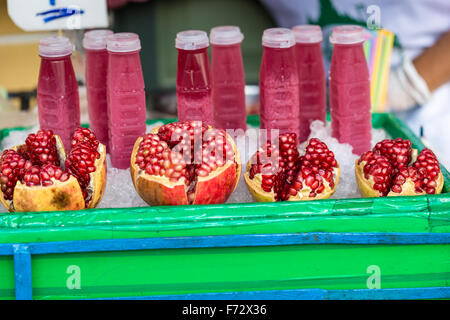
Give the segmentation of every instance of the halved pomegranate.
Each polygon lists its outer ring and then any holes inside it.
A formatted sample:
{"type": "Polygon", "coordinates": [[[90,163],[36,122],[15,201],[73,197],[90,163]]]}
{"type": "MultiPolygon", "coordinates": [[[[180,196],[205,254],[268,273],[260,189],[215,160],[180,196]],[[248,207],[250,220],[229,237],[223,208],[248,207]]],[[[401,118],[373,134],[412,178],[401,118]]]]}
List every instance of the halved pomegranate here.
{"type": "Polygon", "coordinates": [[[102,198],[106,184],[106,149],[89,129],[79,127],[74,133],[72,141],[72,147],[67,157],[62,143],[58,135],[53,134],[52,130],[41,130],[28,136],[24,144],[3,151],[0,158],[0,201],[10,212],[76,210],[95,207],[102,198]]]}
{"type": "Polygon", "coordinates": [[[198,121],[187,121],[167,124],[155,129],[143,137],[138,138],[134,146],[131,158],[130,170],[133,182],[137,192],[149,205],[215,204],[225,202],[235,189],[239,181],[241,170],[240,156],[234,141],[225,131],[211,128],[198,121]]]}
{"type": "Polygon", "coordinates": [[[250,192],[255,200],[261,202],[311,200],[329,198],[334,192],[339,181],[340,169],[333,152],[329,150],[326,144],[315,138],[308,140],[303,156],[299,154],[297,137],[295,133],[286,133],[279,136],[278,146],[270,141],[252,156],[247,165],[247,172],[243,174],[250,192]]]}
{"type": "Polygon", "coordinates": [[[441,192],[443,187],[443,176],[440,169],[439,163],[434,153],[429,149],[423,149],[417,156],[417,150],[411,148],[411,141],[398,138],[396,139],[386,139],[376,144],[372,150],[364,153],[355,163],[355,172],[359,190],[362,195],[366,197],[393,196],[421,195],[428,194],[436,194],[441,192]]]}

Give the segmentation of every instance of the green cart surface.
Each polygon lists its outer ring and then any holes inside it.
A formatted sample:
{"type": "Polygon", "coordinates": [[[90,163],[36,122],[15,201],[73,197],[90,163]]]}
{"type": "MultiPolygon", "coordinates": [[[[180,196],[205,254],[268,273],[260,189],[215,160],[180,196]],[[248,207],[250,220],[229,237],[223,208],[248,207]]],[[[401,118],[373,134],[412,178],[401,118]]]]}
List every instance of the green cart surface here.
{"type": "MultiPolygon", "coordinates": [[[[96,209],[79,211],[6,214],[0,216],[0,299],[136,298],[203,299],[223,298],[232,299],[291,298],[315,299],[410,298],[450,298],[448,283],[450,272],[450,198],[449,194],[450,176],[446,169],[442,168],[445,181],[443,193],[438,195],[386,198],[334,199],[305,202],[259,203],[107,209],[96,209]]],[[[422,149],[424,144],[392,114],[373,114],[374,128],[383,128],[393,137],[409,138],[415,148],[422,149]]],[[[0,130],[0,139],[8,135],[10,130],[0,130]]],[[[257,117],[249,117],[248,122],[257,126],[257,117]]]]}

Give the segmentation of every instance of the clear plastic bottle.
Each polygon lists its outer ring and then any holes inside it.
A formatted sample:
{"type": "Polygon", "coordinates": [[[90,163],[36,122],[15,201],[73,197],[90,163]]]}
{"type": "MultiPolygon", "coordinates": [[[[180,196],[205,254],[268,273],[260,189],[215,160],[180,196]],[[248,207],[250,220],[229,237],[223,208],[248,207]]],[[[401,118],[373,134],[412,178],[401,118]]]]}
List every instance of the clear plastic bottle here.
{"type": "Polygon", "coordinates": [[[106,146],[109,144],[108,131],[107,100],[107,82],[108,60],[108,53],[106,49],[106,38],[114,33],[110,30],[95,30],[84,33],[83,46],[85,50],[85,69],[87,93],[88,107],[90,123],[90,127],[96,135],[100,142],[106,146]]]}
{"type": "Polygon", "coordinates": [[[299,87],[298,72],[295,60],[295,40],[293,32],[289,29],[283,28],[272,28],[265,30],[262,38],[263,54],[260,71],[260,114],[261,128],[270,130],[273,129],[278,129],[279,133],[292,132],[299,134],[299,87]]]}
{"type": "Polygon", "coordinates": [[[71,139],[74,131],[80,124],[80,115],[78,86],[71,60],[73,45],[67,37],[49,37],[41,40],[39,47],[39,53],[41,60],[37,91],[38,110],[40,127],[43,129],[49,129],[60,136],[67,151],[71,146],[71,139]]]}
{"type": "Polygon", "coordinates": [[[299,142],[306,141],[310,133],[310,125],[312,121],[317,120],[326,121],[326,91],[324,63],[321,50],[322,32],[320,26],[312,25],[298,25],[293,28],[296,41],[296,60],[298,69],[299,83],[299,95],[300,101],[299,105],[300,111],[300,131],[299,142]]]}
{"type": "Polygon", "coordinates": [[[176,85],[178,116],[179,121],[194,120],[202,121],[208,124],[213,124],[213,111],[211,90],[210,69],[208,55],[209,40],[206,32],[198,30],[189,30],[178,33],[176,37],[176,48],[178,51],[177,74],[176,85]]]}
{"type": "Polygon", "coordinates": [[[214,117],[214,126],[217,128],[238,130],[236,129],[246,129],[245,79],[245,77],[241,47],[241,43],[244,37],[238,26],[220,26],[212,29],[210,33],[210,40],[212,48],[212,90],[214,117]]]}
{"type": "Polygon", "coordinates": [[[362,27],[350,25],[341,26],[335,27],[329,41],[334,44],[329,76],[330,80],[330,100],[332,127],[332,135],[338,139],[341,143],[348,143],[353,146],[353,153],[360,155],[371,148],[371,122],[370,81],[368,68],[363,49],[364,35],[364,30],[362,27]]]}
{"type": "Polygon", "coordinates": [[[111,159],[113,167],[121,169],[125,169],[129,167],[131,154],[134,144],[138,137],[143,136],[146,130],[146,112],[145,87],[139,53],[141,48],[140,44],[139,35],[132,33],[117,33],[107,38],[107,47],[109,59],[108,64],[107,85],[109,133],[109,142],[111,159]]]}

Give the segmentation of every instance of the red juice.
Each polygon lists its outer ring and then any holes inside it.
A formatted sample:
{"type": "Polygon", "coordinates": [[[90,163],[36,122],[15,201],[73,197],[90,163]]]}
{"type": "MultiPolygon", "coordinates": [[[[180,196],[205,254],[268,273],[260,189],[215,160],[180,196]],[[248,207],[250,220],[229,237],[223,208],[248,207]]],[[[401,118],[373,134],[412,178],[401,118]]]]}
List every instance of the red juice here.
{"type": "Polygon", "coordinates": [[[330,40],[334,45],[330,69],[330,101],[332,125],[332,134],[341,142],[350,143],[353,147],[353,153],[360,154],[371,148],[371,138],[370,85],[369,72],[363,49],[364,33],[363,28],[356,26],[347,25],[349,26],[339,26],[334,29],[330,40]]]}
{"type": "Polygon", "coordinates": [[[322,56],[321,46],[322,38],[322,32],[320,26],[310,25],[300,25],[293,28],[296,40],[296,44],[295,49],[299,80],[299,107],[300,111],[299,122],[300,129],[299,142],[306,141],[310,133],[310,125],[312,121],[317,120],[326,121],[326,91],[324,62],[322,56]]]}
{"type": "Polygon", "coordinates": [[[176,47],[178,51],[177,73],[176,86],[178,117],[179,121],[192,120],[202,121],[208,124],[213,124],[213,112],[211,90],[211,79],[208,55],[207,50],[208,50],[209,42],[206,32],[194,30],[179,32],[176,39],[176,47]]]}
{"type": "Polygon", "coordinates": [[[214,125],[216,128],[237,130],[238,129],[246,130],[246,114],[245,91],[245,76],[241,48],[241,44],[243,37],[239,27],[231,26],[222,26],[211,29],[210,40],[212,48],[212,93],[214,116],[214,125]]]}
{"type": "Polygon", "coordinates": [[[37,95],[39,119],[41,129],[50,129],[61,138],[66,150],[70,150],[73,131],[80,125],[80,115],[78,86],[71,60],[73,46],[66,37],[51,37],[40,40],[39,53],[41,60],[37,91],[37,95]]]}
{"type": "Polygon", "coordinates": [[[99,141],[107,147],[109,143],[108,132],[107,99],[107,82],[108,60],[108,53],[106,49],[106,38],[114,33],[110,30],[95,30],[85,33],[83,43],[85,51],[85,70],[87,94],[89,116],[91,129],[96,135],[99,141]]]}
{"type": "Polygon", "coordinates": [[[109,134],[109,150],[113,167],[121,169],[125,169],[129,167],[131,154],[134,144],[138,137],[143,136],[146,130],[146,114],[145,87],[139,53],[141,47],[138,35],[133,33],[118,33],[107,38],[108,61],[107,84],[108,112],[109,134]]]}
{"type": "Polygon", "coordinates": [[[298,73],[295,58],[295,41],[293,32],[285,28],[272,28],[264,31],[263,38],[263,53],[260,71],[260,116],[261,128],[270,130],[274,129],[278,129],[279,133],[292,132],[299,134],[299,84],[298,73]]]}

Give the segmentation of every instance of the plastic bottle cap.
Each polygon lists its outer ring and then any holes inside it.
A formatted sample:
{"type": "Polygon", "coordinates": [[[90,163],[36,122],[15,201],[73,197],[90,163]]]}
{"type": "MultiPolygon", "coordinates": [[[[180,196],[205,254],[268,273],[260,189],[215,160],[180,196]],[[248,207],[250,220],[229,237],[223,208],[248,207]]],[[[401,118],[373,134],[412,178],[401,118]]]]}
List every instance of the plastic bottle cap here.
{"type": "Polygon", "coordinates": [[[106,49],[106,43],[107,37],[113,34],[113,31],[105,29],[100,29],[98,30],[93,30],[85,33],[84,36],[83,42],[83,46],[85,49],[96,50],[102,50],[106,49]]]}
{"type": "Polygon", "coordinates": [[[210,34],[210,40],[211,44],[222,45],[229,45],[234,44],[241,43],[244,38],[244,36],[241,32],[239,27],[235,26],[218,26],[220,27],[215,27],[211,29],[210,34]]]}
{"type": "Polygon", "coordinates": [[[287,48],[291,47],[295,45],[295,39],[294,34],[291,29],[283,28],[269,28],[264,31],[262,39],[262,45],[267,47],[276,48],[287,48]]]}
{"type": "Polygon", "coordinates": [[[176,37],[175,46],[177,49],[190,50],[195,50],[205,48],[209,46],[209,42],[208,37],[206,32],[201,30],[188,30],[177,33],[176,37]]]}
{"type": "Polygon", "coordinates": [[[330,42],[334,44],[353,44],[363,42],[365,39],[364,34],[364,30],[362,27],[354,25],[344,25],[342,26],[338,26],[334,28],[332,33],[330,37],[330,42]]]}
{"type": "Polygon", "coordinates": [[[61,36],[51,36],[53,37],[48,37],[40,40],[39,47],[39,55],[46,57],[59,57],[69,55],[71,54],[74,48],[73,44],[72,44],[68,38],[61,36]]]}
{"type": "Polygon", "coordinates": [[[298,43],[315,43],[320,42],[323,40],[322,31],[319,25],[298,25],[293,27],[293,32],[295,36],[295,41],[298,43]]]}
{"type": "Polygon", "coordinates": [[[138,35],[134,33],[116,33],[107,37],[107,50],[113,52],[131,52],[136,51],[141,49],[140,39],[138,35]]]}

